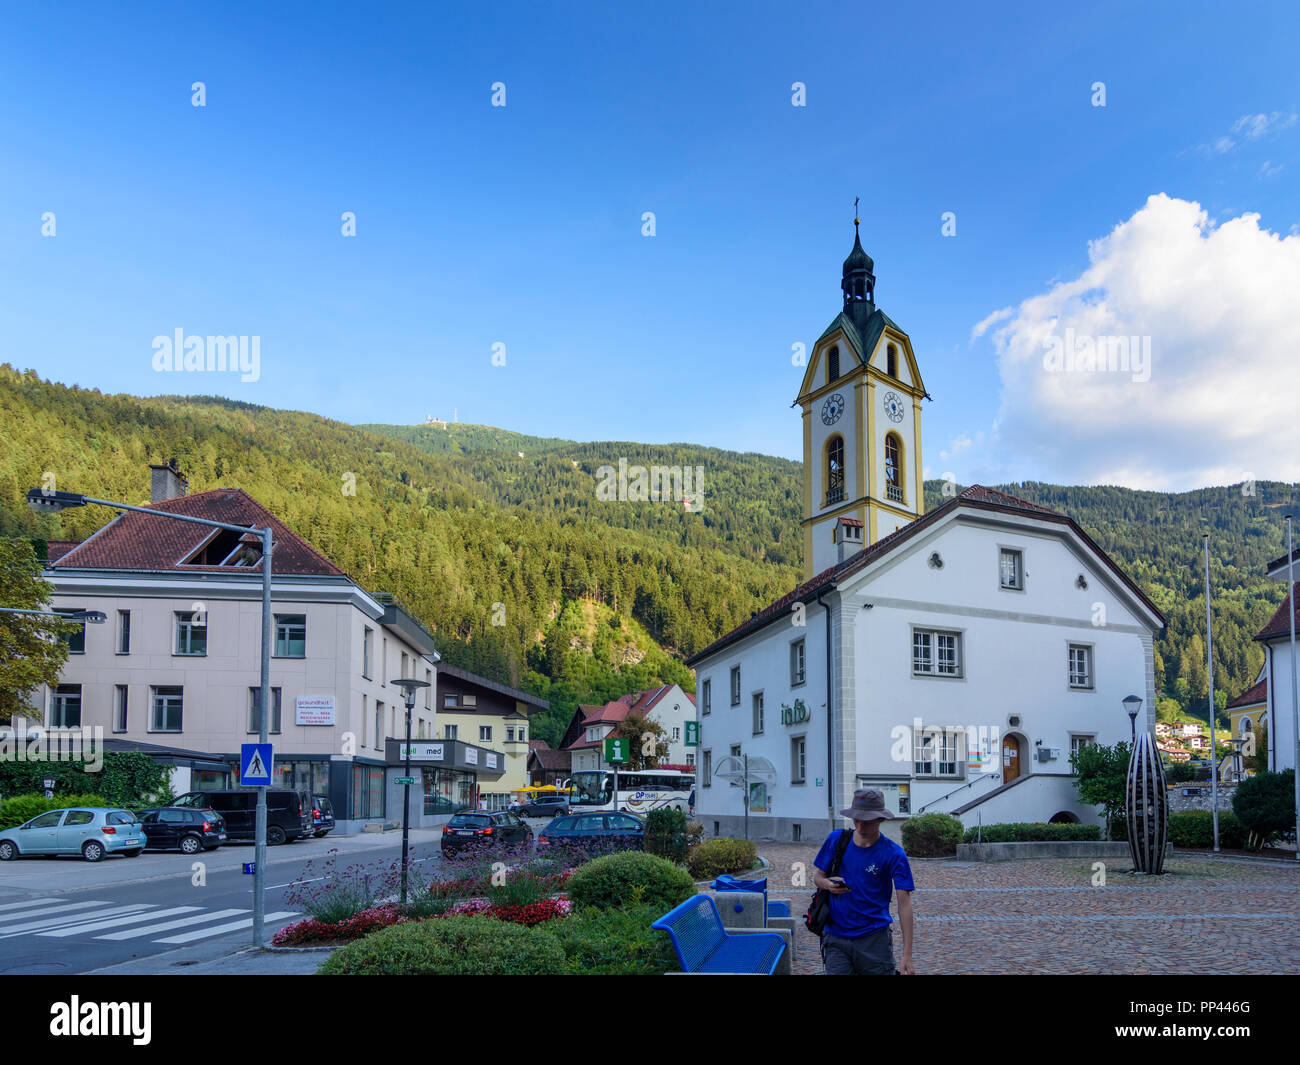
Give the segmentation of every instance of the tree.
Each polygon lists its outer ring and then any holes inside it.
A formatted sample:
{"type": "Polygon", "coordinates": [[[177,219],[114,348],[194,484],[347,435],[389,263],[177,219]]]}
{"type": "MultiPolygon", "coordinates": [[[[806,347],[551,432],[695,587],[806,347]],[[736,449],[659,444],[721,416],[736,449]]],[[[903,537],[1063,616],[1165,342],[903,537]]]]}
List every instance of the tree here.
{"type": "MultiPolygon", "coordinates": [[[[31,712],[30,696],[39,685],[55,685],[68,656],[68,645],[61,637],[73,626],[53,618],[30,615],[0,613],[0,723],[9,724],[15,713],[31,712]]],[[[0,538],[0,606],[29,610],[42,610],[52,594],[52,586],[41,578],[42,567],[30,542],[0,538]]]]}
{"type": "Polygon", "coordinates": [[[661,753],[669,750],[669,744],[662,726],[638,713],[631,712],[616,725],[613,735],[629,739],[629,761],[624,768],[631,770],[649,769],[657,767],[661,753]]]}
{"type": "Polygon", "coordinates": [[[1112,747],[1096,744],[1083,745],[1071,758],[1071,765],[1076,774],[1075,787],[1084,803],[1102,807],[1106,820],[1107,839],[1112,838],[1114,824],[1122,821],[1125,808],[1125,786],[1131,746],[1120,741],[1112,747]]]}
{"type": "Polygon", "coordinates": [[[1261,772],[1241,783],[1233,799],[1233,811],[1250,834],[1250,844],[1257,848],[1267,846],[1278,838],[1287,838],[1295,833],[1296,808],[1294,795],[1295,779],[1294,770],[1289,769],[1283,772],[1261,772]]]}

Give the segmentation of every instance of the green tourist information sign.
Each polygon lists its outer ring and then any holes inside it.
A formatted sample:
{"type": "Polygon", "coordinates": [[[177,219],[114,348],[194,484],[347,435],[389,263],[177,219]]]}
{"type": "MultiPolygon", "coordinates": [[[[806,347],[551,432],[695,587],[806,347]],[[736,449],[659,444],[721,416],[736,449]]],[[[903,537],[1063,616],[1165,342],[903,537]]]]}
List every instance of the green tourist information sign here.
{"type": "Polygon", "coordinates": [[[604,739],[604,757],[606,762],[613,764],[623,763],[629,761],[629,740],[625,737],[612,737],[604,739]]]}
{"type": "Polygon", "coordinates": [[[689,746],[699,746],[699,723],[694,721],[685,721],[684,745],[689,746]]]}

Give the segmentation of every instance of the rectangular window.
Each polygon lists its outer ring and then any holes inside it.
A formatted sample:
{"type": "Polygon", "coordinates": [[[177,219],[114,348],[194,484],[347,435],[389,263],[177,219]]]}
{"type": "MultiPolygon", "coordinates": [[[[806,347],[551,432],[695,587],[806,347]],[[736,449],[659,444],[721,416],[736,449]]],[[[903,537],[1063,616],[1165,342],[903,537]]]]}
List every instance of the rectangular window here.
{"type": "Polygon", "coordinates": [[[373,630],[368,627],[364,629],[363,636],[362,676],[367,679],[372,678],[373,630]]]}
{"type": "Polygon", "coordinates": [[[513,727],[506,727],[506,738],[507,742],[514,742],[515,736],[515,731],[513,727]]]}
{"type": "Polygon", "coordinates": [[[65,728],[76,728],[81,726],[81,685],[59,685],[53,694],[51,708],[50,727],[65,728]]]}
{"type": "Polygon", "coordinates": [[[200,612],[177,612],[175,616],[176,620],[176,639],[175,654],[179,656],[205,656],[207,649],[207,630],[205,614],[200,612]]]}
{"type": "Polygon", "coordinates": [[[806,679],[805,640],[799,639],[790,644],[790,683],[792,687],[804,684],[806,679]]]}
{"type": "Polygon", "coordinates": [[[401,654],[400,669],[400,678],[407,678],[408,663],[409,657],[407,653],[403,651],[401,654]]]}
{"type": "MultiPolygon", "coordinates": [[[[741,745],[732,745],[730,748],[730,756],[738,762],[742,759],[742,755],[741,745]]],[[[742,785],[738,782],[732,782],[730,786],[735,787],[739,787],[742,785]]],[[[738,767],[733,767],[733,769],[738,767]]]]}
{"type": "MultiPolygon", "coordinates": [[[[86,631],[84,622],[76,622],[77,628],[70,631],[62,637],[66,643],[70,654],[85,654],[85,635],[86,631]]],[[[74,608],[61,608],[55,612],[65,615],[81,612],[84,608],[76,607],[74,608]]]]}
{"type": "Polygon", "coordinates": [[[731,668],[730,675],[731,691],[730,693],[731,697],[730,701],[732,706],[739,706],[741,701],[741,680],[740,667],[736,666],[731,668]]]}
{"type": "Polygon", "coordinates": [[[806,759],[806,739],[802,736],[791,738],[791,784],[801,784],[805,783],[806,759]]]}
{"type": "Polygon", "coordinates": [[[913,633],[912,656],[912,675],[927,676],[962,677],[961,633],[954,632],[915,629],[913,633]]]}
{"type": "Polygon", "coordinates": [[[426,669],[425,674],[426,687],[423,690],[424,696],[424,705],[425,709],[432,709],[432,696],[434,681],[432,671],[426,669]]]}
{"type": "Polygon", "coordinates": [[[711,787],[712,763],[712,754],[711,750],[706,749],[703,754],[701,778],[703,787],[711,787]]]}
{"type": "Polygon", "coordinates": [[[306,634],[305,615],[299,614],[275,615],[275,637],[274,656],[281,658],[305,658],[305,644],[306,634]]]}
{"type": "Polygon", "coordinates": [[[375,728],[374,747],[380,750],[384,750],[384,736],[385,732],[384,719],[384,703],[377,700],[375,706],[375,728]]]}
{"type": "Polygon", "coordinates": [[[1095,735],[1091,734],[1086,735],[1072,734],[1070,749],[1071,756],[1076,756],[1085,746],[1095,745],[1096,741],[1095,735]]]}
{"type": "Polygon", "coordinates": [[[1088,645],[1070,644],[1068,650],[1069,687],[1073,689],[1090,690],[1094,687],[1094,682],[1092,662],[1092,647],[1088,645]]]}
{"type": "MultiPolygon", "coordinates": [[[[248,720],[248,734],[260,734],[260,717],[259,708],[261,691],[260,687],[249,687],[248,720]]],[[[282,700],[280,687],[272,687],[272,712],[268,727],[269,734],[280,734],[282,721],[281,714],[282,700]]]]}
{"type": "Polygon", "coordinates": [[[113,731],[119,733],[126,732],[128,727],[128,685],[116,685],[115,692],[113,731]]]}
{"type": "Polygon", "coordinates": [[[165,686],[152,687],[150,729],[154,732],[181,732],[183,724],[183,689],[179,687],[165,686]]]}
{"type": "Polygon", "coordinates": [[[460,697],[460,706],[472,708],[476,707],[477,700],[476,695],[462,694],[460,697]]]}
{"type": "Polygon", "coordinates": [[[680,740],[680,727],[675,726],[672,730],[672,739],[675,743],[680,740]]]}
{"type": "Polygon", "coordinates": [[[118,610],[118,636],[116,653],[122,655],[130,654],[130,611],[118,610]]]}
{"type": "Polygon", "coordinates": [[[388,638],[384,635],[381,642],[381,660],[379,664],[381,676],[381,684],[387,685],[388,675],[387,656],[388,638]]]}
{"type": "Polygon", "coordinates": [[[959,747],[960,729],[922,729],[914,731],[914,773],[918,776],[960,777],[959,747]]]}
{"type": "Polygon", "coordinates": [[[762,692],[752,694],[752,713],[753,735],[761,735],[764,730],[764,697],[762,692]]]}
{"type": "Polygon", "coordinates": [[[454,694],[444,695],[444,708],[456,708],[458,705],[458,697],[454,694]]]}
{"type": "Polygon", "coordinates": [[[1002,589],[1023,590],[1023,567],[1022,552],[1017,549],[1000,549],[1000,585],[1002,589]]]}
{"type": "Polygon", "coordinates": [[[443,738],[449,740],[456,740],[458,737],[458,726],[453,724],[444,724],[443,731],[443,738]]]}
{"type": "Polygon", "coordinates": [[[491,742],[492,738],[492,726],[479,726],[479,742],[491,742]]]}
{"type": "Polygon", "coordinates": [[[703,681],[702,694],[702,715],[709,715],[711,712],[711,679],[707,679],[703,681]]]}
{"type": "Polygon", "coordinates": [[[686,753],[686,764],[693,766],[695,765],[695,757],[694,753],[686,753]]]}

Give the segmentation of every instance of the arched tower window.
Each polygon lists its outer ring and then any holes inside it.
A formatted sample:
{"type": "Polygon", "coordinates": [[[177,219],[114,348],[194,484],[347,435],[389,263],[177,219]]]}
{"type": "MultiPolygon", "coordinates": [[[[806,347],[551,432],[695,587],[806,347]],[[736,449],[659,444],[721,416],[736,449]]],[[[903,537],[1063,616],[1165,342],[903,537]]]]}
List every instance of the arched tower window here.
{"type": "Polygon", "coordinates": [[[1241,719],[1241,735],[1247,735],[1253,731],[1253,722],[1247,715],[1241,719]]]}
{"type": "Polygon", "coordinates": [[[836,435],[828,441],[825,449],[826,463],[825,474],[826,496],[825,505],[829,506],[843,501],[844,495],[844,442],[841,436],[836,435]]]}
{"type": "Polygon", "coordinates": [[[897,350],[895,346],[891,344],[887,348],[887,373],[889,377],[898,378],[898,361],[897,350]]]}
{"type": "Polygon", "coordinates": [[[840,372],[839,353],[838,346],[832,346],[828,352],[828,365],[827,378],[828,382],[832,382],[838,379],[840,372]]]}
{"type": "Polygon", "coordinates": [[[885,472],[886,498],[891,501],[898,502],[905,502],[902,487],[902,451],[901,442],[896,434],[891,433],[886,436],[884,448],[885,454],[885,472]]]}

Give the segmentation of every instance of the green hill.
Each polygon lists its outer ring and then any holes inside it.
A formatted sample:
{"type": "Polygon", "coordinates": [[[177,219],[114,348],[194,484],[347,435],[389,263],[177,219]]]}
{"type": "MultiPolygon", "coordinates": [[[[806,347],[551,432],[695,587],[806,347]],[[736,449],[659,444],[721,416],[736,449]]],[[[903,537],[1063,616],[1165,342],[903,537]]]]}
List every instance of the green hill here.
{"type": "MultiPolygon", "coordinates": [[[[214,397],[132,397],[58,385],[4,365],[0,375],[0,533],[33,537],[83,539],[112,516],[98,507],[39,517],[25,507],[24,494],[51,472],[58,487],[128,502],[148,501],[147,463],[176,457],[193,490],[240,486],[268,506],[371,591],[393,593],[438,635],[439,650],[450,663],[495,675],[552,699],[556,709],[535,735],[552,741],[577,702],[602,701],[625,691],[674,680],[693,692],[695,682],[680,661],[794,586],[801,579],[799,464],[774,457],[681,444],[585,443],[532,437],[486,426],[351,426],[303,412],[277,410],[214,397]],[[695,514],[674,503],[607,502],[598,497],[599,468],[627,464],[704,467],[704,488],[695,514]]],[[[1009,492],[1070,513],[1138,582],[1170,618],[1170,633],[1157,644],[1159,679],[1190,713],[1206,712],[1200,535],[1211,533],[1216,619],[1216,686],[1223,701],[1252,683],[1263,655],[1250,638],[1283,597],[1283,585],[1264,579],[1263,564],[1283,553],[1280,504],[1289,497],[1287,485],[1260,482],[1253,497],[1229,487],[1174,495],[1104,487],[1070,488],[1031,483],[1003,486],[1009,492]]],[[[930,482],[927,506],[940,503],[941,482],[930,482]]]]}

